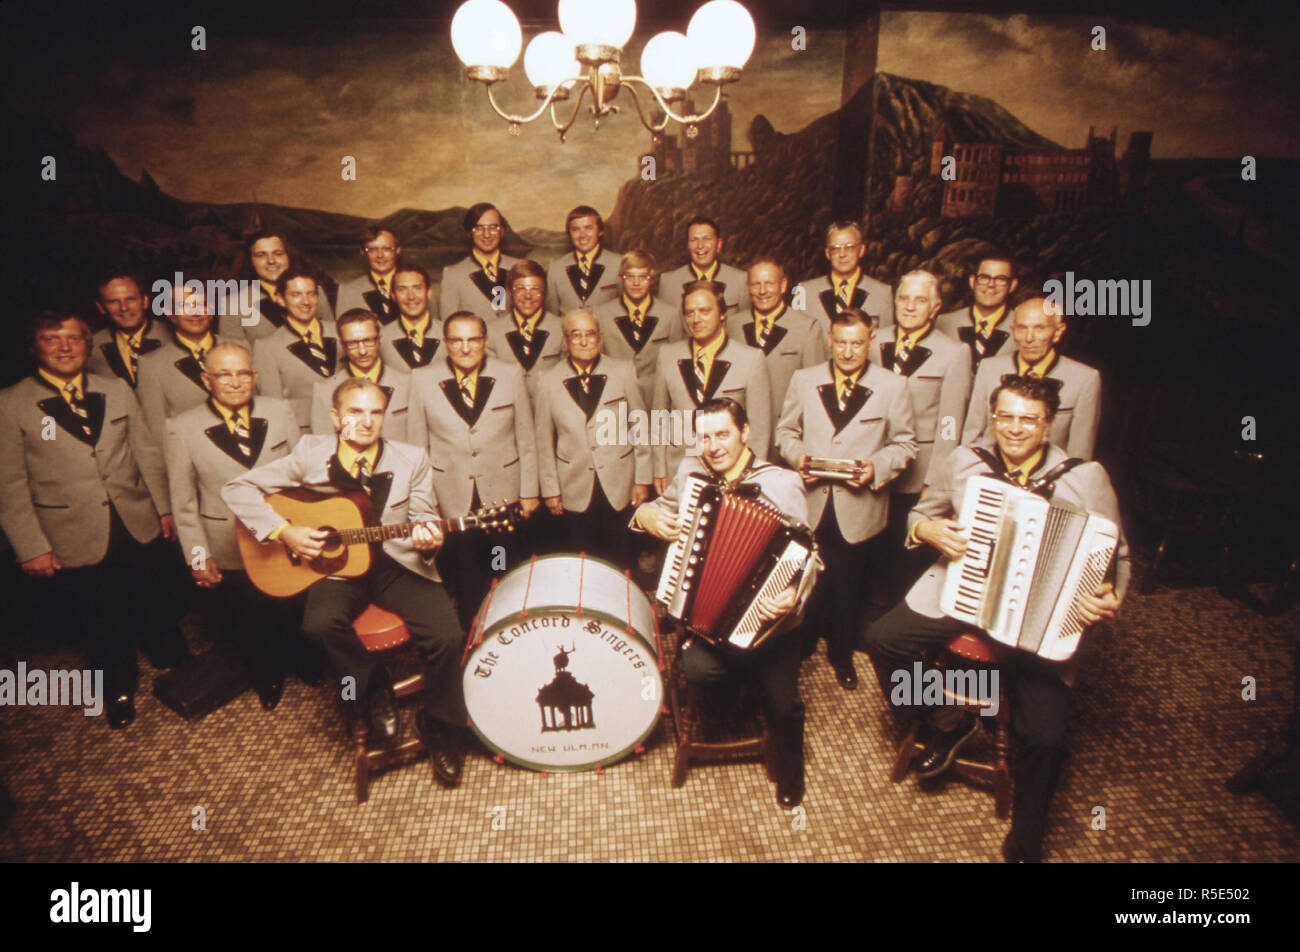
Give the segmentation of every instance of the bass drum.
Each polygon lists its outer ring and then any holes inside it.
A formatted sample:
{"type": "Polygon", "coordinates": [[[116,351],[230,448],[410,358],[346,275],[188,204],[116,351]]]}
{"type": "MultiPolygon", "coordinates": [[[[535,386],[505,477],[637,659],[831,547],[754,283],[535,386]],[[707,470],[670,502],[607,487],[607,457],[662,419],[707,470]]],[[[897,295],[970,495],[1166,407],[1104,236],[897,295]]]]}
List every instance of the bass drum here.
{"type": "Polygon", "coordinates": [[[535,558],[507,573],[490,591],[475,620],[476,639],[468,654],[463,674],[465,700],[473,728],[486,745],[513,763],[536,770],[581,771],[620,760],[644,741],[655,727],[663,704],[654,612],[643,591],[610,563],[585,556],[562,554],[535,558]]]}

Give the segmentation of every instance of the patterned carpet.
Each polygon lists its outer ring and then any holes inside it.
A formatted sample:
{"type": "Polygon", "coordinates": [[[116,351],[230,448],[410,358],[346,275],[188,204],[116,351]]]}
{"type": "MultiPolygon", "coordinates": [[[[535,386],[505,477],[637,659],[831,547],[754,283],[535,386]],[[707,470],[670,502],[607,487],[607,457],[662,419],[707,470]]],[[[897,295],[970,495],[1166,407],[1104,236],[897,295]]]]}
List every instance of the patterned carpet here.
{"type": "MultiPolygon", "coordinates": [[[[142,690],[135,724],[121,732],[69,708],[23,707],[0,710],[0,780],[13,801],[0,833],[0,859],[8,861],[834,861],[994,861],[1009,822],[996,819],[991,795],[955,779],[924,790],[912,778],[892,784],[886,706],[860,656],[861,688],[843,692],[820,653],[803,664],[802,685],[809,712],[806,745],[808,790],[802,813],[780,810],[759,762],[695,766],[680,790],[668,784],[674,749],[669,722],[662,720],[643,755],[596,773],[544,775],[493,762],[483,750],[469,755],[463,785],[452,791],[437,786],[424,759],[394,768],[373,781],[369,803],[356,804],[341,723],[324,693],[291,680],[278,710],[264,714],[252,692],[190,725],[142,690]]],[[[1069,744],[1072,754],[1054,804],[1046,851],[1053,861],[1300,861],[1300,830],[1273,801],[1258,793],[1235,797],[1223,781],[1278,733],[1291,706],[1292,641],[1300,621],[1300,605],[1268,619],[1208,588],[1162,588],[1149,597],[1132,593],[1118,623],[1093,643],[1072,711],[1069,744]],[[1257,700],[1242,700],[1242,678],[1256,678],[1257,700]],[[1105,829],[1097,829],[1097,806],[1105,809],[1105,829]]],[[[77,664],[71,652],[22,655],[31,668],[77,664]]],[[[19,656],[11,644],[0,653],[0,667],[13,669],[19,656]]]]}

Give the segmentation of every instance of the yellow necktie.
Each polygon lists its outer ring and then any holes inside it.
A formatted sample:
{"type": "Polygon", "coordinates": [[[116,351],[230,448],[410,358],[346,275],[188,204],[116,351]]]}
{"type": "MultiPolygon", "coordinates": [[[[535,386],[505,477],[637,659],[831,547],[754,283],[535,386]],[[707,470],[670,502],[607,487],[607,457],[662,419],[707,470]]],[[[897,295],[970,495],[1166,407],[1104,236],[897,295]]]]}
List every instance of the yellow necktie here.
{"type": "Polygon", "coordinates": [[[583,253],[579,253],[579,265],[582,272],[585,275],[589,274],[590,268],[590,262],[587,254],[583,253]]]}

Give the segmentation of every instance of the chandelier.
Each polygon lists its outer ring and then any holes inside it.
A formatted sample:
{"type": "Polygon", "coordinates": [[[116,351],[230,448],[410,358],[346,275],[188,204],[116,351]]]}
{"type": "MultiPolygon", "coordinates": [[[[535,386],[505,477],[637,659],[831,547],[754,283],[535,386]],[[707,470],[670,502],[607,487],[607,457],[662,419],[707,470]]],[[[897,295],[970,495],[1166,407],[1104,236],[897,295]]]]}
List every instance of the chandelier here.
{"type": "Polygon", "coordinates": [[[452,44],[469,77],[485,84],[491,108],[508,123],[511,134],[518,135],[522,124],[532,122],[548,111],[562,142],[576,120],[586,93],[591,93],[590,111],[597,129],[602,118],[621,111],[612,101],[626,86],[641,122],[656,138],[671,119],[683,125],[689,138],[699,135],[696,125],[711,116],[721,100],[722,86],[737,80],[753,49],[756,35],[752,17],[737,0],[711,0],[698,9],[684,33],[665,31],[649,39],[641,53],[641,77],[621,72],[622,49],[633,35],[636,19],[636,0],[558,0],[558,18],[562,32],[548,31],[533,37],[524,54],[524,71],[541,104],[531,115],[515,115],[500,108],[492,85],[506,79],[522,48],[522,32],[516,16],[502,0],[469,0],[459,7],[451,23],[452,44]],[[711,105],[703,113],[680,115],[671,106],[686,99],[687,89],[696,81],[716,87],[711,105]],[[647,116],[636,87],[644,87],[663,113],[662,117],[647,116]],[[573,98],[573,107],[567,119],[560,119],[555,105],[573,98]]]}

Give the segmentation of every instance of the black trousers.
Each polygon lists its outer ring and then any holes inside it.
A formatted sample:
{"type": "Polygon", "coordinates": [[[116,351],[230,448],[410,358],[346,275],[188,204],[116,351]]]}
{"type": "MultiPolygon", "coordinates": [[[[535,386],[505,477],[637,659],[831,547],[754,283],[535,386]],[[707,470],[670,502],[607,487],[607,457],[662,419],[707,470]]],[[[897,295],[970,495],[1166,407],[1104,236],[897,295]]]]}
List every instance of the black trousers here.
{"type": "Polygon", "coordinates": [[[207,613],[217,625],[217,630],[237,645],[255,685],[262,685],[274,680],[282,680],[288,670],[297,663],[302,652],[300,631],[306,597],[279,598],[268,595],[253,585],[246,571],[224,569],[222,582],[214,589],[200,591],[200,597],[207,613]]]}
{"type": "MultiPolygon", "coordinates": [[[[494,578],[498,578],[519,564],[524,547],[519,543],[519,532],[527,530],[517,529],[515,533],[488,533],[480,529],[448,534],[436,558],[438,569],[450,593],[456,600],[457,615],[462,629],[468,632],[494,578]]],[[[471,503],[471,510],[481,506],[476,488],[471,503]]]]}
{"type": "Polygon", "coordinates": [[[465,640],[443,586],[407,570],[386,554],[379,555],[367,576],[356,579],[323,579],[309,589],[303,622],[303,634],[323,650],[330,675],[339,680],[349,676],[355,679],[357,700],[364,699],[378,666],[356,635],[351,623],[372,603],[401,617],[424,664],[426,684],[425,709],[437,719],[449,725],[463,727],[467,719],[460,672],[460,656],[465,640]]]}
{"type": "MultiPolygon", "coordinates": [[[[999,678],[1005,678],[1012,707],[1012,728],[1016,741],[1013,770],[1013,818],[1011,834],[1022,854],[1031,859],[1040,859],[1049,808],[1065,759],[1064,738],[1070,690],[1050,664],[1027,653],[1012,652],[1000,668],[999,678]]],[[[901,602],[865,630],[858,647],[869,654],[884,696],[890,699],[894,684],[890,675],[897,669],[908,670],[929,649],[940,648],[957,635],[970,630],[970,625],[950,618],[932,618],[919,614],[901,602]]],[[[904,730],[930,710],[922,706],[890,704],[897,724],[904,730]]]]}
{"type": "Polygon", "coordinates": [[[772,731],[778,768],[783,771],[802,770],[802,747],[805,708],[800,696],[798,682],[801,659],[800,641],[796,632],[788,632],[747,654],[731,656],[694,637],[681,654],[680,662],[683,673],[689,682],[700,685],[719,685],[741,677],[753,680],[772,731]]]}
{"type": "Polygon", "coordinates": [[[886,529],[876,540],[879,544],[879,552],[873,560],[880,568],[887,605],[893,605],[900,601],[916,581],[923,575],[935,558],[935,550],[927,545],[910,550],[906,546],[908,516],[920,497],[920,493],[892,493],[890,499],[886,529]]]}
{"type": "Polygon", "coordinates": [[[860,634],[868,589],[867,583],[874,540],[870,539],[857,543],[846,543],[839,528],[832,500],[828,500],[815,536],[825,568],[810,596],[801,633],[806,649],[811,650],[818,637],[826,637],[828,658],[834,666],[846,665],[851,662],[856,641],[860,634]]]}
{"type": "Polygon", "coordinates": [[[627,527],[631,517],[630,506],[616,511],[609,502],[598,480],[596,479],[590,501],[585,511],[565,510],[563,516],[565,528],[565,545],[569,551],[584,552],[611,562],[622,570],[632,566],[632,531],[627,527]]]}
{"type": "Polygon", "coordinates": [[[105,556],[98,564],[58,570],[52,578],[33,579],[34,606],[40,614],[44,605],[53,610],[49,614],[62,617],[79,631],[90,668],[104,671],[106,696],[113,698],[134,693],[138,684],[137,646],[145,647],[151,656],[174,657],[186,644],[178,626],[192,586],[175,550],[175,543],[164,539],[142,544],[131,535],[114,507],[110,506],[110,538],[105,556]]]}

